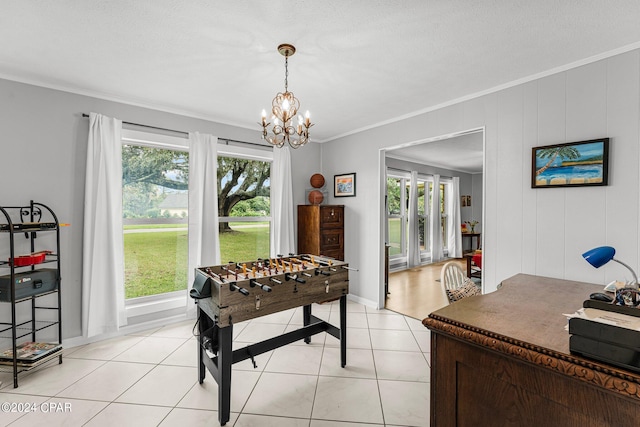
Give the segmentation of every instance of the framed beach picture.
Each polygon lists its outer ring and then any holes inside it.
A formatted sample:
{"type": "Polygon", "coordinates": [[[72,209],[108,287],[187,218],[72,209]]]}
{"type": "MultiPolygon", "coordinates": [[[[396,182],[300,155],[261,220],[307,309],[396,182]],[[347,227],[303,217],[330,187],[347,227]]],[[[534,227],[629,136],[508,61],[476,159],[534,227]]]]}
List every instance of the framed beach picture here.
{"type": "Polygon", "coordinates": [[[348,173],[350,174],[334,175],[334,197],[350,197],[356,195],[356,173],[348,173]]]}
{"type": "Polygon", "coordinates": [[[535,147],[532,150],[532,171],[531,184],[532,188],[571,187],[586,186],[608,186],[608,156],[609,138],[535,147]]]}

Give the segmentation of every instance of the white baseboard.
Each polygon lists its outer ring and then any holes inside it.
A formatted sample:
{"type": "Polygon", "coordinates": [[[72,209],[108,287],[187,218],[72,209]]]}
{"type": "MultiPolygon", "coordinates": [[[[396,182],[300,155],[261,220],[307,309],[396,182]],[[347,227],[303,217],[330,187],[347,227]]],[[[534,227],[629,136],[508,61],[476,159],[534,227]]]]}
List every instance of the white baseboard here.
{"type": "Polygon", "coordinates": [[[94,336],[89,338],[81,336],[61,340],[62,341],[63,348],[71,348],[121,336],[133,334],[151,329],[160,327],[191,319],[185,314],[170,317],[123,327],[119,331],[111,333],[94,336]]]}
{"type": "Polygon", "coordinates": [[[347,298],[347,299],[351,301],[371,308],[378,309],[377,304],[375,301],[369,300],[355,295],[349,294],[347,298]]]}

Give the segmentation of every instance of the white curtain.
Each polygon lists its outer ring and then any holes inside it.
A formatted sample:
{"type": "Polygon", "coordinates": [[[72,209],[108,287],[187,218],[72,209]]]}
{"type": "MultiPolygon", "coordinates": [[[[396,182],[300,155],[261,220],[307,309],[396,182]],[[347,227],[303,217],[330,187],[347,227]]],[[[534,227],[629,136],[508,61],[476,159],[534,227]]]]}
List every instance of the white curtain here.
{"type": "Polygon", "coordinates": [[[385,197],[384,204],[385,202],[384,211],[384,241],[385,245],[389,245],[390,240],[389,235],[389,221],[388,217],[389,213],[388,178],[387,169],[383,163],[381,163],[381,169],[382,169],[381,173],[384,177],[384,191],[385,197]]]}
{"type": "Polygon", "coordinates": [[[449,217],[447,223],[448,249],[449,257],[456,258],[461,258],[462,256],[461,218],[460,209],[460,202],[459,177],[453,177],[452,182],[452,187],[451,196],[448,201],[448,207],[449,217]]]}
{"type": "MultiPolygon", "coordinates": [[[[220,264],[220,251],[218,226],[217,159],[217,137],[207,134],[201,134],[197,132],[189,132],[189,169],[188,202],[188,276],[187,297],[195,276],[195,267],[215,265],[220,264]]],[[[188,301],[187,306],[188,315],[195,313],[195,305],[188,301]]]]}
{"type": "Polygon", "coordinates": [[[440,202],[441,198],[440,189],[440,175],[434,174],[433,189],[430,208],[430,221],[431,251],[431,258],[432,262],[437,262],[443,259],[443,251],[442,232],[441,221],[440,202]]]}
{"type": "Polygon", "coordinates": [[[277,256],[278,254],[285,255],[296,252],[294,237],[294,207],[292,185],[291,160],[289,147],[285,146],[283,147],[274,149],[270,180],[271,196],[271,207],[272,225],[270,241],[270,247],[271,257],[277,256]]]}
{"type": "Polygon", "coordinates": [[[417,181],[418,171],[411,171],[409,200],[408,221],[408,259],[407,257],[408,267],[411,268],[420,265],[419,229],[418,202],[418,193],[417,189],[418,183],[417,181]]]}
{"type": "Polygon", "coordinates": [[[94,113],[90,113],[90,119],[87,153],[85,188],[84,216],[82,292],[82,331],[84,338],[118,331],[121,326],[126,325],[126,316],[124,304],[124,262],[122,212],[122,152],[121,137],[122,121],[94,113]]]}

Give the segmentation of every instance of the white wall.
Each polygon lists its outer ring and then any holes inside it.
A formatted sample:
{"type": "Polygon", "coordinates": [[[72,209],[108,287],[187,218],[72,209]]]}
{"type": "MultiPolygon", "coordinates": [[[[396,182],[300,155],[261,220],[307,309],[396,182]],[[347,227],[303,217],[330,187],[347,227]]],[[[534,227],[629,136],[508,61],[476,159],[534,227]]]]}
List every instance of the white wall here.
{"type": "MultiPolygon", "coordinates": [[[[31,199],[49,205],[56,213],[60,221],[72,225],[61,230],[61,261],[63,324],[63,339],[81,336],[81,296],[84,181],[86,162],[86,148],[89,120],[81,117],[82,113],[96,112],[126,121],[184,131],[199,131],[226,138],[260,143],[260,132],[217,123],[99,99],[0,79],[0,127],[2,134],[0,145],[0,206],[16,206],[27,205],[31,199]]],[[[292,151],[294,202],[303,203],[310,174],[320,170],[320,147],[315,143],[292,151]]],[[[0,304],[0,317],[10,316],[9,304],[0,304]]],[[[0,256],[6,256],[6,246],[0,240],[0,256]]]]}
{"type": "Polygon", "coordinates": [[[612,265],[595,270],[582,259],[581,253],[593,247],[605,244],[614,246],[620,259],[637,269],[640,260],[638,232],[640,193],[639,187],[640,139],[640,52],[636,50],[463,102],[418,116],[346,137],[323,145],[323,164],[326,175],[353,171],[358,174],[358,196],[347,200],[345,258],[361,270],[350,277],[351,291],[364,300],[383,305],[380,289],[381,270],[378,266],[382,245],[380,229],[379,170],[380,149],[423,139],[485,126],[484,219],[483,223],[485,291],[495,290],[500,281],[520,272],[603,284],[629,275],[619,265],[612,265]],[[540,145],[611,137],[609,187],[530,189],[531,148],[540,145]]]}
{"type": "Polygon", "coordinates": [[[484,220],[482,216],[483,198],[483,174],[479,173],[472,175],[472,187],[471,191],[472,203],[470,209],[469,220],[476,220],[480,223],[476,225],[475,230],[482,233],[482,228],[484,220]]]}

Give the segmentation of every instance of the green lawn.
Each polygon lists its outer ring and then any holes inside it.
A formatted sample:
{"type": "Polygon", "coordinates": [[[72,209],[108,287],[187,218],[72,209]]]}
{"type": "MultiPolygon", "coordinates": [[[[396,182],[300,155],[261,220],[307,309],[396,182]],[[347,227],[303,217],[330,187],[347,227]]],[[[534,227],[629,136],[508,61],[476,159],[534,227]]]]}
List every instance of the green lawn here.
{"type": "Polygon", "coordinates": [[[401,242],[401,234],[402,230],[401,225],[401,218],[388,218],[389,242],[388,242],[390,246],[389,251],[389,256],[400,254],[402,253],[401,242]]]}
{"type": "MultiPolygon", "coordinates": [[[[125,293],[126,299],[180,290],[187,289],[187,230],[138,233],[124,233],[125,271],[125,293]]],[[[231,223],[231,227],[243,225],[230,232],[221,233],[220,238],[221,262],[233,261],[240,262],[269,256],[269,228],[245,223],[231,223]]],[[[128,226],[128,229],[168,228],[157,226],[128,226]]],[[[179,224],[165,224],[170,228],[181,228],[179,224]]]]}

